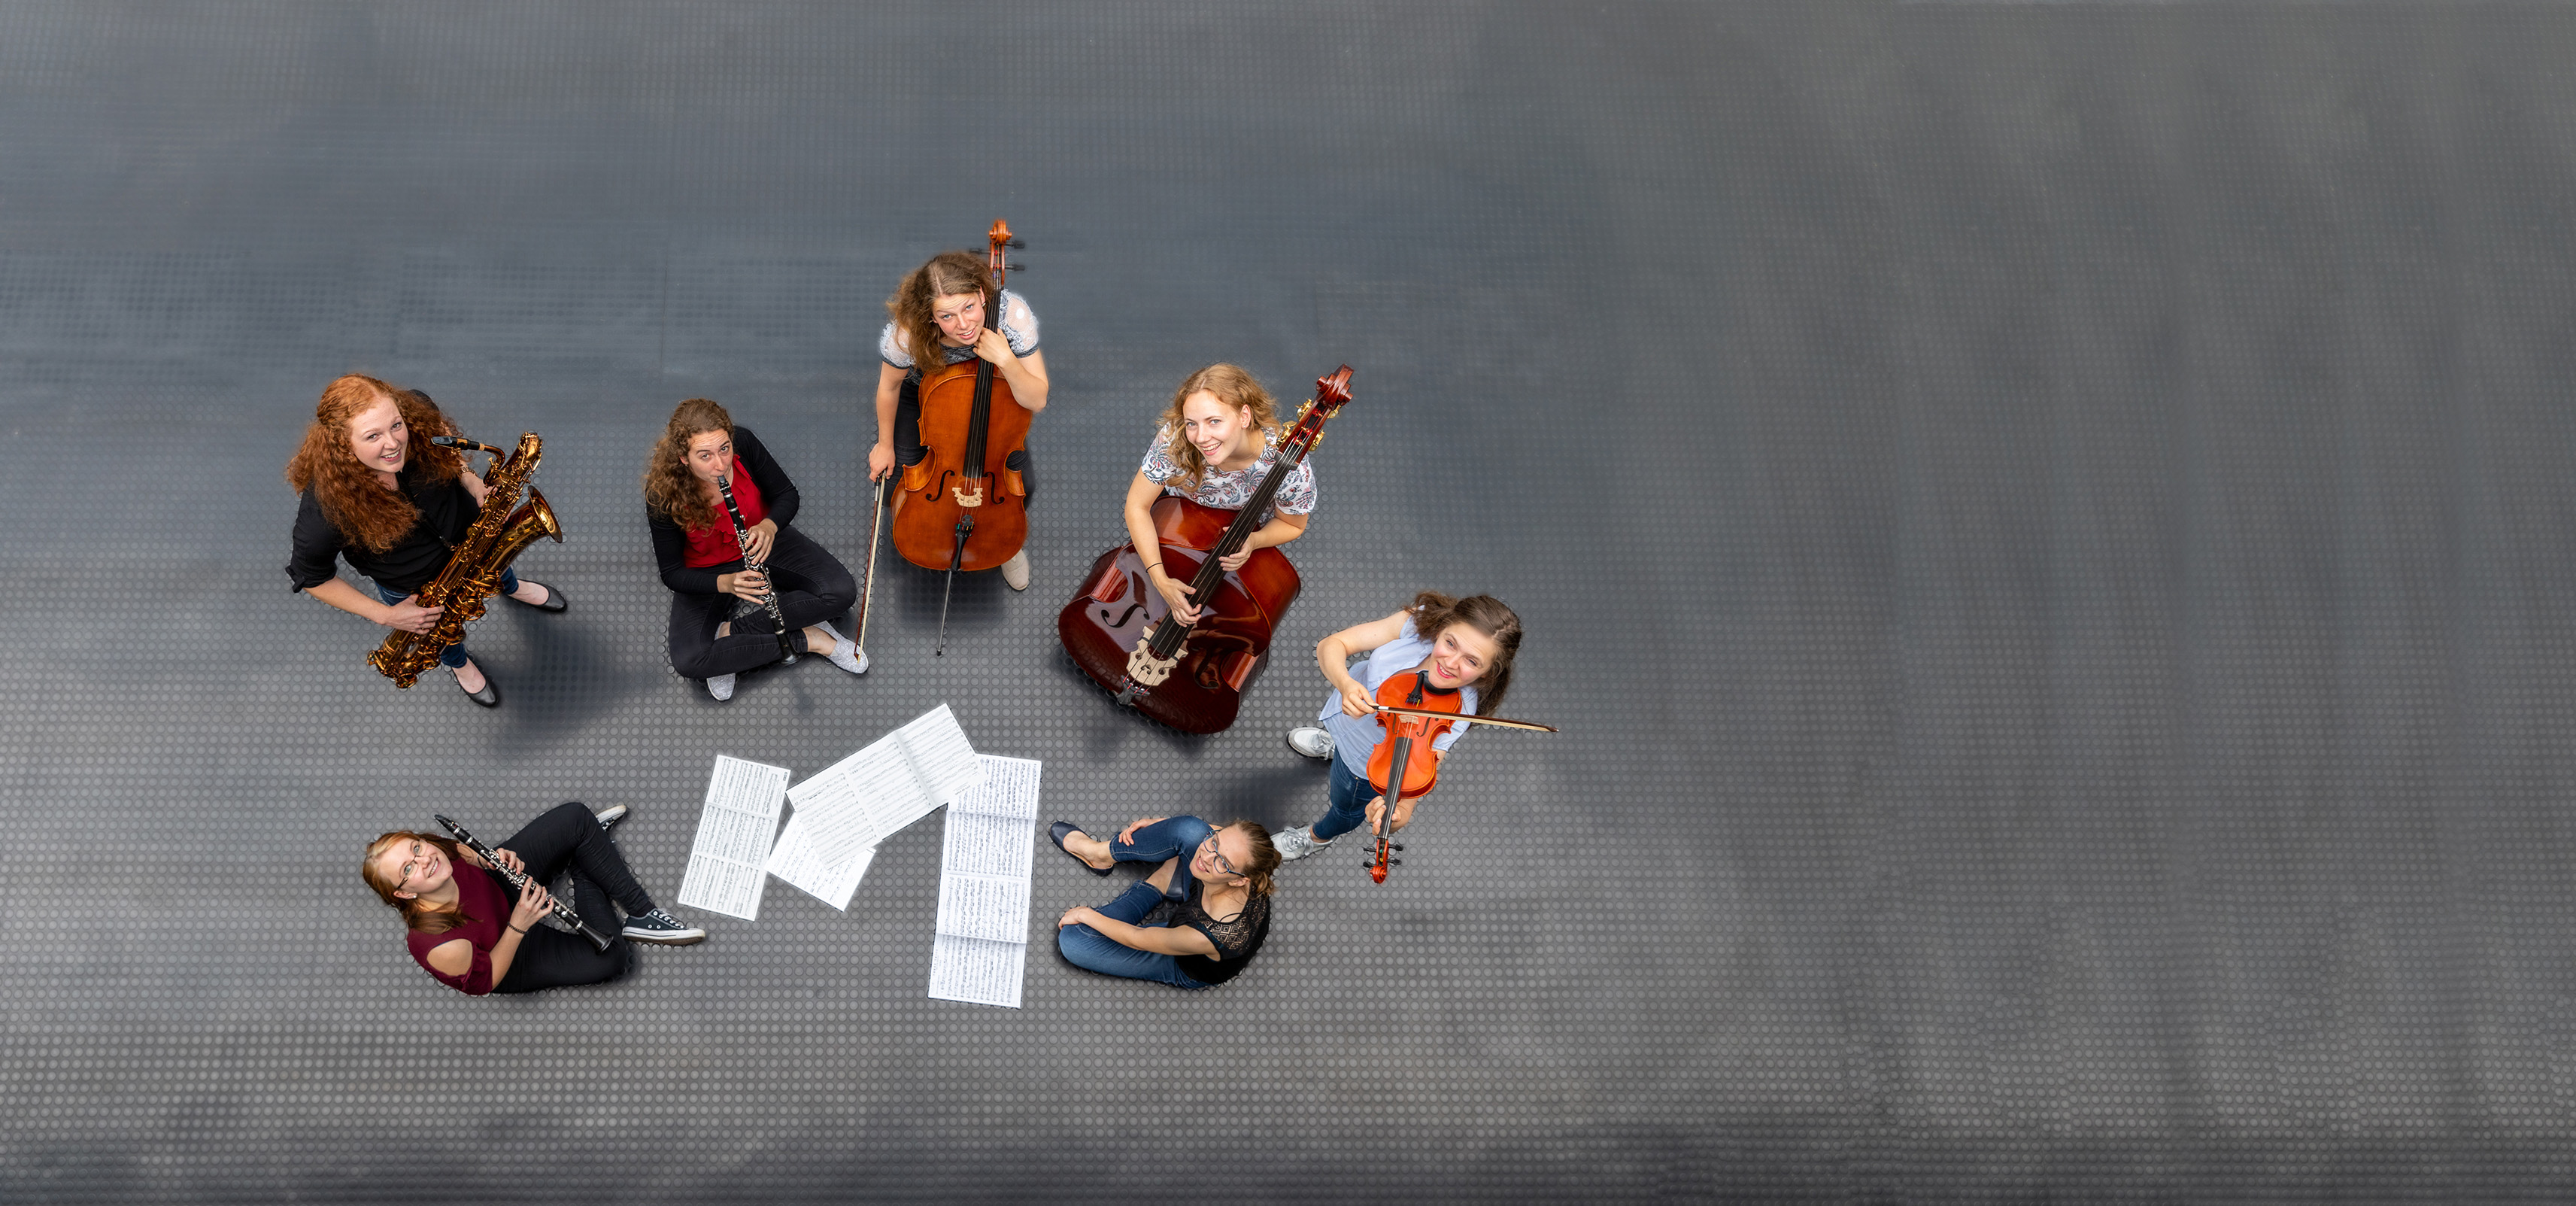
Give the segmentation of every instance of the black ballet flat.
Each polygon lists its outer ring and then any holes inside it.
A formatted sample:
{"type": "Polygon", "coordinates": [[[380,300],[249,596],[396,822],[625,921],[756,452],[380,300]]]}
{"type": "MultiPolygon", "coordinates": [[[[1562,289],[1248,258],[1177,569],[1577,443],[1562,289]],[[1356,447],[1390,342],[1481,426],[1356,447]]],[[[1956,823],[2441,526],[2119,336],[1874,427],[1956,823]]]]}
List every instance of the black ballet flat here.
{"type": "Polygon", "coordinates": [[[1067,822],[1057,821],[1050,826],[1050,841],[1061,851],[1072,857],[1086,870],[1096,876],[1108,876],[1115,868],[1105,869],[1093,867],[1078,856],[1072,856],[1070,851],[1065,847],[1064,839],[1067,834],[1079,832],[1088,833],[1067,822]]]}
{"type": "Polygon", "coordinates": [[[526,580],[522,584],[539,585],[547,591],[546,602],[535,604],[525,603],[514,596],[504,595],[513,603],[548,613],[561,613],[567,610],[568,604],[560,589],[550,584],[526,580]]]}
{"type": "Polygon", "coordinates": [[[485,672],[486,686],[479,692],[465,691],[459,678],[457,684],[460,690],[469,699],[483,708],[497,708],[500,702],[497,687],[490,674],[485,672]]]}

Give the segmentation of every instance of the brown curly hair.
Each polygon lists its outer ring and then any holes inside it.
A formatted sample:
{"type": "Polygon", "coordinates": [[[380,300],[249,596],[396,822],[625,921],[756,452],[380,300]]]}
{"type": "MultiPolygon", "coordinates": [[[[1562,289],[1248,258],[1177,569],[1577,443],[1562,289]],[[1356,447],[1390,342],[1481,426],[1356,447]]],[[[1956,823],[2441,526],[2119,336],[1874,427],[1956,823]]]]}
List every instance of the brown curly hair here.
{"type": "Polygon", "coordinates": [[[458,433],[427,394],[401,389],[375,378],[353,374],[337,378],[324,389],[301,445],[285,467],[285,480],[299,495],[310,489],[324,516],[351,542],[381,554],[401,541],[419,521],[418,508],[404,494],[384,488],[374,471],[358,461],[350,446],[350,428],[357,415],[387,398],[394,400],[408,429],[407,465],[418,482],[441,483],[457,480],[466,467],[461,453],[429,444],[429,437],[458,433]]]}
{"type": "Polygon", "coordinates": [[[678,404],[651,454],[641,480],[649,509],[677,523],[685,531],[708,529],[715,525],[715,507],[707,499],[705,490],[686,463],[689,442],[697,435],[722,430],[731,440],[734,429],[728,410],[713,400],[693,397],[678,404]]]}
{"type": "Polygon", "coordinates": [[[1511,608],[1487,594],[1458,598],[1430,591],[1422,591],[1408,608],[1413,614],[1416,632],[1425,640],[1436,641],[1439,634],[1455,624],[1465,623],[1494,641],[1500,652],[1473,686],[1479,691],[1476,715],[1492,716],[1506,695],[1512,675],[1512,664],[1523,635],[1521,620],[1511,608]]]}
{"type": "Polygon", "coordinates": [[[938,297],[971,293],[981,294],[985,302],[984,327],[1000,330],[999,300],[991,291],[986,256],[959,250],[938,253],[920,267],[905,275],[884,306],[914,363],[915,374],[938,369],[944,364],[942,333],[934,315],[938,297]]]}
{"type": "Polygon", "coordinates": [[[1207,391],[1228,407],[1248,408],[1267,445],[1278,438],[1275,400],[1247,370],[1229,363],[1217,363],[1190,374],[1180,383],[1160,421],[1168,435],[1167,453],[1182,468],[1185,479],[1184,492],[1195,491],[1209,469],[1200,450],[1185,437],[1182,412],[1185,401],[1194,393],[1207,391]]]}
{"type": "Polygon", "coordinates": [[[461,853],[459,845],[451,840],[410,831],[393,831],[382,835],[368,844],[361,865],[362,878],[386,905],[401,913],[408,929],[429,933],[441,933],[476,920],[459,908],[441,909],[417,897],[405,898],[394,895],[400,884],[383,879],[375,864],[381,854],[396,843],[417,840],[441,849],[448,857],[454,869],[473,866],[461,853]]]}

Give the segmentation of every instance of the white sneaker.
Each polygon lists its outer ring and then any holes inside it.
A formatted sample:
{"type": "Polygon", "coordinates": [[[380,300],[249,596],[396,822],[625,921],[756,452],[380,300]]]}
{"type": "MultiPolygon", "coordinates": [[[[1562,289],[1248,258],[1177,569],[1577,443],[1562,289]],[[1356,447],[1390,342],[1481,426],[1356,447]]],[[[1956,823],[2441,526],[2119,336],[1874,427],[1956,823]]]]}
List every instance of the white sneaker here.
{"type": "Polygon", "coordinates": [[[851,640],[830,623],[818,625],[834,639],[834,650],[827,658],[835,665],[853,674],[865,674],[870,663],[863,651],[859,650],[851,640]]]}
{"type": "Polygon", "coordinates": [[[709,694],[719,702],[729,701],[733,696],[737,675],[733,674],[725,674],[707,678],[704,682],[709,694]]]}
{"type": "Polygon", "coordinates": [[[1301,726],[1291,730],[1286,737],[1286,743],[1293,751],[1306,757],[1321,760],[1333,757],[1334,743],[1330,732],[1320,727],[1312,726],[1301,726]]]}
{"type": "Polygon", "coordinates": [[[1286,831],[1274,832],[1271,836],[1272,844],[1284,861],[1296,861],[1327,848],[1332,842],[1316,840],[1312,835],[1311,826],[1301,826],[1286,831]]]}
{"type": "Polygon", "coordinates": [[[1030,585],[1030,565],[1026,549],[1024,547],[999,567],[1006,584],[1013,590],[1024,590],[1030,585]]]}
{"type": "Polygon", "coordinates": [[[629,807],[621,804],[611,806],[594,814],[596,820],[604,831],[629,814],[629,807]]]}

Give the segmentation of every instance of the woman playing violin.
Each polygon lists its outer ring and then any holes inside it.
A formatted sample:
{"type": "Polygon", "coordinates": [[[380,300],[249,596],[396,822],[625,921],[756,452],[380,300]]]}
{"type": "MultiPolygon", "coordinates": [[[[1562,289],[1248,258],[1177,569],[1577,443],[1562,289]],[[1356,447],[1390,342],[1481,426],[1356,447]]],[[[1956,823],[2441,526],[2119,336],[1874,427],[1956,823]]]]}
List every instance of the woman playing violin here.
{"type": "MultiPolygon", "coordinates": [[[[937,364],[955,365],[979,358],[993,365],[1017,404],[1033,415],[1045,409],[1049,386],[1036,318],[1024,299],[1014,292],[1002,290],[997,305],[992,297],[986,260],[966,251],[943,252],[905,276],[885,305],[890,317],[878,341],[881,366],[875,402],[880,438],[868,453],[871,480],[885,480],[928,455],[920,436],[922,349],[936,349],[937,364]]],[[[1000,567],[1006,583],[1016,591],[1028,587],[1029,564],[1025,545],[1000,567]]],[[[1014,454],[1009,468],[1021,474],[1033,498],[1034,483],[1025,449],[1014,454]]]]}
{"type": "MultiPolygon", "coordinates": [[[[1187,583],[1175,578],[1162,567],[1151,507],[1158,495],[1176,495],[1213,508],[1235,512],[1248,504],[1272,469],[1280,432],[1272,397],[1247,370],[1221,362],[1190,374],[1177,388],[1126,496],[1124,516],[1134,547],[1146,562],[1152,584],[1181,622],[1194,625],[1199,617],[1187,583]]],[[[1261,524],[1236,553],[1219,559],[1224,571],[1237,572],[1258,548],[1282,546],[1303,536],[1318,495],[1311,462],[1299,462],[1289,473],[1261,524]]]]}
{"type": "MultiPolygon", "coordinates": [[[[1283,858],[1297,860],[1322,849],[1343,833],[1367,824],[1373,833],[1387,814],[1384,798],[1368,777],[1368,763],[1384,733],[1374,719],[1376,689],[1394,674],[1424,671],[1431,692],[1459,694],[1462,712],[1490,716],[1506,695],[1523,630],[1519,618],[1507,605],[1487,595],[1455,598],[1426,590],[1403,611],[1326,636],[1316,647],[1318,667],[1337,691],[1319,712],[1317,725],[1295,728],[1286,739],[1292,749],[1307,757],[1332,760],[1327,813],[1309,827],[1290,829],[1272,836],[1283,858]],[[1347,663],[1362,652],[1369,656],[1354,675],[1347,663]]],[[[1444,759],[1466,726],[1454,726],[1431,740],[1435,758],[1444,759]]],[[[1407,825],[1419,798],[1402,798],[1388,819],[1396,831],[1407,825]]]]}

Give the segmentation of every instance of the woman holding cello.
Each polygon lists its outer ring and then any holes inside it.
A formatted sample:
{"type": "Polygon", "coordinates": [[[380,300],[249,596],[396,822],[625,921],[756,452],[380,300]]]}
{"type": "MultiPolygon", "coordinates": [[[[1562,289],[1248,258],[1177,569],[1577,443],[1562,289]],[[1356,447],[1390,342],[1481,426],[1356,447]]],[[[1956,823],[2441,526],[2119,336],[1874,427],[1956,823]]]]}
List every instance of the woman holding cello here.
{"type": "MultiPolygon", "coordinates": [[[[1273,398],[1247,370],[1220,362],[1192,373],[1177,387],[1125,499],[1124,518],[1135,549],[1149,559],[1146,568],[1152,585],[1183,624],[1197,624],[1199,616],[1189,585],[1168,573],[1153,552],[1160,547],[1150,509],[1156,498],[1169,493],[1218,510],[1237,511],[1248,505],[1273,467],[1279,430],[1273,398]]],[[[1318,497],[1312,467],[1301,460],[1275,494],[1268,513],[1254,520],[1261,525],[1235,553],[1218,559],[1225,572],[1238,572],[1258,548],[1282,546],[1303,536],[1318,497]]]]}
{"type": "MultiPolygon", "coordinates": [[[[1507,692],[1522,631],[1520,619],[1508,606],[1486,594],[1457,598],[1425,590],[1399,612],[1328,635],[1316,647],[1318,667],[1337,691],[1319,712],[1317,725],[1295,728],[1286,741],[1299,755],[1332,761],[1329,808],[1311,827],[1292,828],[1271,836],[1283,859],[1297,860],[1326,847],[1339,835],[1366,824],[1374,830],[1383,816],[1399,831],[1408,823],[1420,795],[1404,795],[1389,814],[1382,793],[1371,781],[1370,762],[1384,734],[1376,719],[1380,688],[1397,675],[1411,676],[1429,694],[1456,696],[1457,712],[1490,717],[1507,692]],[[1348,665],[1352,656],[1369,654],[1355,676],[1348,665]]],[[[1444,759],[1466,725],[1453,725],[1431,740],[1434,760],[1444,759]]]]}
{"type": "MultiPolygon", "coordinates": [[[[936,568],[950,565],[945,532],[936,533],[938,549],[904,549],[905,526],[901,518],[918,486],[934,492],[945,487],[940,481],[913,481],[932,453],[921,435],[925,429],[961,430],[974,389],[964,384],[931,390],[933,413],[925,423],[923,396],[926,375],[934,386],[949,386],[965,367],[981,360],[1022,415],[998,425],[1024,431],[1027,418],[1045,409],[1049,387],[1036,318],[1025,300],[995,283],[1008,231],[997,222],[990,260],[964,251],[944,251],[904,277],[886,304],[890,318],[878,341],[881,367],[875,402],[880,438],[868,453],[871,480],[904,474],[895,500],[898,547],[909,560],[936,568]]],[[[1017,480],[1012,502],[1024,509],[1033,490],[1027,449],[1002,444],[996,450],[1017,480]]],[[[1028,587],[1029,567],[1024,540],[1000,565],[1005,582],[1016,591],[1028,587]]],[[[938,449],[943,459],[959,457],[963,448],[938,449]]],[[[990,401],[996,409],[1006,404],[998,397],[990,401]]]]}

